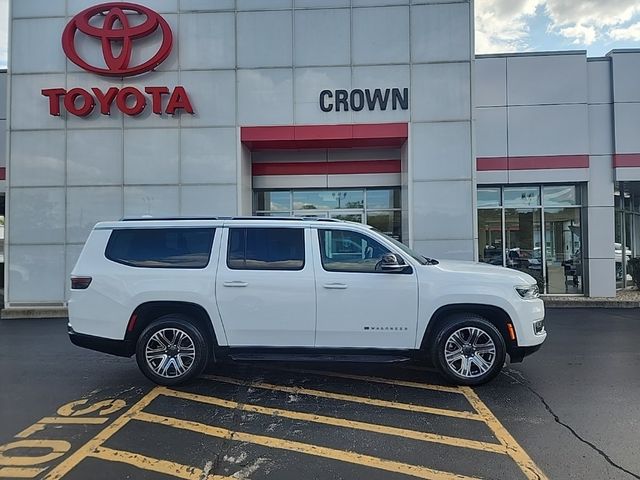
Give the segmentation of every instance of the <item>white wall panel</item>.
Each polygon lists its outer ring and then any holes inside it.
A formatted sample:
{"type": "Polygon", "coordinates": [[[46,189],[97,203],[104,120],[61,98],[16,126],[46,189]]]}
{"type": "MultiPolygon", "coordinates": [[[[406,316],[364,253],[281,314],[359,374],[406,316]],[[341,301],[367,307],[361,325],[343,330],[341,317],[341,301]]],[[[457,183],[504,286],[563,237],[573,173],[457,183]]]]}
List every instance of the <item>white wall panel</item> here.
{"type": "MultiPolygon", "coordinates": [[[[160,13],[171,13],[177,12],[178,4],[178,0],[144,0],[144,5],[160,13]]],[[[97,4],[94,0],[67,0],[69,14],[73,15],[84,9],[97,4]]]]}
{"type": "MultiPolygon", "coordinates": [[[[321,68],[295,68],[295,124],[315,124],[352,123],[352,111],[337,112],[334,105],[332,112],[323,112],[320,107],[319,100],[319,94],[323,90],[351,89],[351,67],[325,67],[321,68]]],[[[332,103],[335,99],[329,99],[332,103]]]]}
{"type": "Polygon", "coordinates": [[[351,7],[351,0],[294,0],[294,8],[321,8],[344,7],[351,7]]]}
{"type": "Polygon", "coordinates": [[[587,62],[588,83],[588,99],[589,103],[612,103],[612,97],[611,70],[611,64],[610,60],[600,60],[598,61],[591,61],[587,62]]]}
{"type": "Polygon", "coordinates": [[[292,0],[271,0],[267,1],[263,0],[237,0],[237,10],[250,10],[271,9],[292,8],[292,0]]]}
{"type": "Polygon", "coordinates": [[[616,103],[614,107],[615,135],[615,149],[617,153],[640,153],[640,136],[639,132],[640,118],[640,103],[616,103]]]}
{"type": "Polygon", "coordinates": [[[12,73],[56,73],[65,71],[65,59],[60,40],[66,22],[64,18],[30,19],[14,20],[12,25],[11,62],[12,73]],[[52,39],[46,42],[42,39],[52,39]]]}
{"type": "Polygon", "coordinates": [[[124,216],[135,216],[150,215],[159,217],[166,216],[175,216],[179,215],[179,206],[180,198],[178,186],[124,186],[124,216]]]}
{"type": "Polygon", "coordinates": [[[12,245],[10,250],[11,260],[8,266],[9,272],[9,291],[11,296],[10,301],[16,303],[44,303],[61,302],[64,297],[65,281],[65,249],[63,245],[42,245],[34,246],[12,245]]]}
{"type": "Polygon", "coordinates": [[[183,129],[180,137],[181,153],[180,167],[181,171],[181,183],[236,183],[236,149],[237,143],[236,128],[229,128],[183,129]]]}
{"type": "Polygon", "coordinates": [[[615,263],[613,259],[588,259],[589,291],[589,295],[593,297],[615,297],[616,293],[616,284],[615,263]]]}
{"type": "Polygon", "coordinates": [[[612,168],[612,158],[610,154],[603,156],[591,156],[590,159],[589,173],[588,194],[587,198],[589,206],[609,207],[613,207],[614,203],[614,172],[612,168]]]}
{"type": "Polygon", "coordinates": [[[189,95],[195,114],[191,115],[186,113],[180,114],[180,123],[182,127],[228,126],[236,124],[236,76],[234,70],[222,70],[220,71],[197,71],[181,72],[180,80],[189,95]]]}
{"type": "MultiPolygon", "coordinates": [[[[178,127],[181,115],[169,115],[165,113],[166,108],[169,101],[169,95],[164,95],[162,99],[162,109],[163,113],[160,115],[153,113],[153,108],[150,94],[147,97],[147,103],[145,109],[139,115],[133,116],[119,114],[124,117],[124,126],[126,130],[131,127],[135,128],[166,127],[178,127]]],[[[155,86],[167,86],[171,92],[175,87],[181,83],[178,80],[178,72],[162,72],[158,71],[135,77],[125,80],[124,86],[133,86],[144,92],[145,87],[150,85],[155,86]]],[[[120,111],[114,103],[112,109],[117,116],[120,111]]],[[[190,116],[188,113],[183,115],[190,116]]],[[[186,93],[190,93],[188,89],[186,93]]]]}
{"type": "Polygon", "coordinates": [[[180,0],[179,7],[181,12],[197,11],[198,12],[204,11],[227,10],[235,10],[235,0],[216,0],[214,3],[210,0],[180,0]]]}
{"type": "MultiPolygon", "coordinates": [[[[0,120],[0,167],[6,167],[7,163],[6,152],[6,148],[8,139],[7,126],[7,120],[0,120]]],[[[0,189],[0,191],[4,191],[4,189],[0,189]]]]}
{"type": "Polygon", "coordinates": [[[93,226],[100,221],[116,221],[123,217],[123,194],[122,187],[69,187],[67,191],[67,223],[66,234],[68,243],[78,243],[85,242],[93,226]]]}
{"type": "Polygon", "coordinates": [[[72,185],[121,185],[123,181],[123,130],[67,130],[67,184],[72,185]]]}
{"type": "Polygon", "coordinates": [[[450,64],[439,64],[417,65],[413,66],[411,82],[411,102],[412,121],[432,121],[469,120],[471,115],[470,108],[470,67],[468,63],[452,63],[450,64]]]}
{"type": "Polygon", "coordinates": [[[295,46],[294,61],[297,66],[336,65],[348,65],[350,61],[350,36],[351,18],[349,9],[320,9],[316,10],[304,10],[295,12],[295,28],[294,32],[295,46]]]}
{"type": "Polygon", "coordinates": [[[239,67],[271,67],[290,66],[292,62],[292,11],[268,11],[266,12],[243,12],[237,14],[237,63],[239,67]]]}
{"type": "Polygon", "coordinates": [[[509,105],[523,105],[573,103],[587,103],[587,78],[586,55],[562,55],[519,56],[507,58],[507,79],[508,99],[509,105]]]}
{"type": "Polygon", "coordinates": [[[327,175],[270,175],[268,176],[254,176],[252,182],[254,189],[294,188],[328,188],[328,182],[327,175]]]}
{"type": "Polygon", "coordinates": [[[198,13],[182,15],[180,19],[180,33],[177,47],[179,51],[181,69],[230,68],[235,68],[235,13],[198,13]]]}
{"type": "Polygon", "coordinates": [[[615,175],[616,181],[640,181],[640,167],[626,167],[622,168],[615,168],[615,175]]]}
{"type": "Polygon", "coordinates": [[[588,258],[614,258],[614,234],[615,230],[614,221],[614,209],[612,205],[611,207],[590,207],[588,210],[588,215],[589,237],[587,254],[588,258]]]}
{"type": "MultiPolygon", "coordinates": [[[[65,182],[65,138],[64,131],[42,131],[38,132],[15,132],[11,133],[12,159],[10,173],[12,186],[63,186],[65,182]]],[[[3,131],[1,136],[5,136],[3,131]]]]}
{"type": "Polygon", "coordinates": [[[353,10],[352,31],[352,44],[353,64],[409,63],[409,7],[387,7],[385,8],[365,8],[353,10]]]}
{"type": "Polygon", "coordinates": [[[543,106],[508,107],[508,130],[509,156],[559,155],[585,154],[589,152],[588,123],[588,116],[587,105],[550,105],[543,106]]]}
{"type": "Polygon", "coordinates": [[[401,174],[360,174],[338,175],[327,175],[327,186],[330,188],[350,188],[375,187],[398,186],[401,184],[401,174]]]}
{"type": "Polygon", "coordinates": [[[413,179],[417,181],[426,180],[471,179],[473,166],[471,150],[471,122],[447,122],[445,123],[412,123],[411,128],[412,153],[413,161],[412,165],[413,179]]]}
{"type": "Polygon", "coordinates": [[[640,71],[640,52],[615,53],[612,57],[614,102],[640,102],[640,83],[638,79],[640,71]]]}
{"type": "Polygon", "coordinates": [[[413,234],[415,240],[433,239],[437,240],[452,239],[464,239],[473,238],[473,222],[472,197],[475,193],[471,181],[436,181],[434,182],[413,182],[412,186],[413,198],[413,234]]]}
{"type": "Polygon", "coordinates": [[[470,6],[468,2],[452,5],[445,4],[431,5],[421,5],[413,7],[411,11],[411,62],[466,61],[470,60],[470,6]]]}
{"type": "Polygon", "coordinates": [[[194,215],[194,216],[207,215],[216,216],[214,215],[232,216],[237,215],[237,196],[236,185],[208,185],[206,186],[185,186],[181,187],[181,210],[180,214],[185,216],[194,215]]]}
{"type": "Polygon", "coordinates": [[[8,76],[6,72],[0,72],[0,119],[7,119],[7,88],[8,76]]]}
{"type": "Polygon", "coordinates": [[[509,170],[509,183],[515,184],[526,183],[582,182],[589,181],[589,169],[585,168],[572,168],[570,169],[547,169],[525,170],[509,170]]]}
{"type": "Polygon", "coordinates": [[[125,184],[179,184],[179,131],[175,129],[133,129],[124,131],[124,178],[125,184]]]}
{"type": "Polygon", "coordinates": [[[53,17],[58,16],[63,18],[66,14],[66,7],[65,2],[46,0],[13,0],[11,3],[11,14],[13,18],[36,17],[53,17]]]}
{"type": "Polygon", "coordinates": [[[23,75],[11,77],[11,123],[10,128],[14,130],[19,129],[41,129],[64,128],[64,118],[49,115],[49,102],[47,98],[41,95],[41,90],[49,88],[64,88],[66,84],[64,74],[45,74],[41,75],[23,75]]]}
{"type": "MultiPolygon", "coordinates": [[[[409,65],[396,65],[392,66],[357,66],[352,68],[352,77],[353,83],[352,88],[369,89],[373,91],[375,88],[379,88],[383,91],[388,88],[397,88],[401,91],[405,88],[410,88],[410,69],[409,65]]],[[[370,111],[365,108],[359,112],[352,112],[353,123],[366,123],[377,122],[381,123],[396,122],[408,122],[411,117],[410,109],[412,93],[410,89],[409,94],[409,110],[403,110],[398,107],[394,111],[390,100],[387,110],[376,110],[370,111]]]]}
{"type": "Polygon", "coordinates": [[[611,104],[596,104],[588,106],[589,122],[589,131],[590,153],[594,155],[610,154],[614,151],[613,144],[613,127],[612,123],[613,115],[613,108],[611,104]]]}
{"type": "Polygon", "coordinates": [[[475,129],[476,151],[477,157],[507,157],[507,107],[484,107],[475,109],[475,129]]]}
{"type": "Polygon", "coordinates": [[[502,106],[507,104],[506,75],[506,58],[477,58],[475,62],[475,100],[476,106],[502,106]]]}
{"type": "Polygon", "coordinates": [[[238,120],[241,125],[272,125],[285,124],[289,125],[293,123],[293,81],[291,69],[262,69],[258,70],[238,70],[238,120]]]}
{"type": "Polygon", "coordinates": [[[478,185],[482,184],[486,185],[491,184],[504,184],[508,183],[509,176],[509,172],[506,170],[502,170],[498,171],[476,171],[476,180],[478,185]]]}
{"type": "Polygon", "coordinates": [[[12,244],[18,243],[31,244],[48,242],[53,243],[64,243],[65,217],[65,188],[12,188],[10,191],[9,218],[15,220],[22,219],[23,221],[13,221],[9,230],[9,239],[12,244]]]}

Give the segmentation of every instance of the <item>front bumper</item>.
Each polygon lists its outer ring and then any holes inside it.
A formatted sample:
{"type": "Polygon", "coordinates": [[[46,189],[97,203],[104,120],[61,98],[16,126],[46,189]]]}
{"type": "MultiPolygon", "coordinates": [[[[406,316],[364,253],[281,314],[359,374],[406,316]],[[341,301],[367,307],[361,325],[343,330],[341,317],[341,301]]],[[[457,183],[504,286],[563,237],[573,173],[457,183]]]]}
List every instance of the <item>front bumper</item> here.
{"type": "Polygon", "coordinates": [[[135,346],[132,341],[124,340],[117,340],[77,333],[73,329],[69,324],[68,328],[68,332],[70,340],[73,344],[80,347],[113,355],[124,357],[129,357],[134,354],[135,346]]]}

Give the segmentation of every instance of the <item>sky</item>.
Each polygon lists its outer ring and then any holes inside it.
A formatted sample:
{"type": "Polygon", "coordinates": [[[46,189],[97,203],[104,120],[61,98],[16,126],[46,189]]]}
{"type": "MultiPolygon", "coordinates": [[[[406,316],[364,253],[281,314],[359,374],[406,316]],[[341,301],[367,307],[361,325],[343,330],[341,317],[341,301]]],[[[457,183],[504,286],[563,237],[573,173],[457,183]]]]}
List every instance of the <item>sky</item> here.
{"type": "MultiPolygon", "coordinates": [[[[640,0],[475,0],[476,32],[476,50],[478,54],[557,50],[587,50],[589,56],[601,56],[615,48],[640,48],[640,0]]],[[[0,67],[6,67],[7,56],[8,0],[0,0],[0,67]]]]}

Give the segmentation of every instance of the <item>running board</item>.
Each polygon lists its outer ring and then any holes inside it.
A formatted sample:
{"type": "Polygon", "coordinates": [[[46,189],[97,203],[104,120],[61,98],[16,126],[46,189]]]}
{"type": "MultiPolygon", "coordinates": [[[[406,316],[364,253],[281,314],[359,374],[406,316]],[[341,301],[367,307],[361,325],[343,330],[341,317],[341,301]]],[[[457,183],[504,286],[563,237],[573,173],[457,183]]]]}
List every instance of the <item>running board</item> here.
{"type": "Polygon", "coordinates": [[[260,361],[293,362],[334,362],[357,363],[394,363],[410,361],[411,357],[396,355],[369,355],[347,354],[340,355],[326,354],[289,354],[275,353],[271,354],[265,353],[256,354],[244,353],[231,353],[229,356],[236,361],[260,361]]]}

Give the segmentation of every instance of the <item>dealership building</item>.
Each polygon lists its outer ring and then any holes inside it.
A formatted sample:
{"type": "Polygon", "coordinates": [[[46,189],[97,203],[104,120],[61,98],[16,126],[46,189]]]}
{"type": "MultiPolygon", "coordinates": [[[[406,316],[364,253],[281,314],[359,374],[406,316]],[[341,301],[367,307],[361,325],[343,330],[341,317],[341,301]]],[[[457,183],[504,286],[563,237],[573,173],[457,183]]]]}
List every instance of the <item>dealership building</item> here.
{"type": "Polygon", "coordinates": [[[370,224],[430,257],[480,261],[520,269],[534,276],[546,295],[611,296],[631,283],[626,262],[640,252],[640,50],[614,50],[605,57],[589,58],[581,51],[474,56],[473,1],[411,0],[135,0],[137,5],[84,0],[12,0],[10,7],[10,49],[8,73],[0,79],[7,87],[0,123],[6,126],[6,159],[0,172],[6,201],[4,307],[64,307],[69,288],[68,276],[94,223],[134,216],[216,216],[259,215],[331,217],[370,224]]]}

